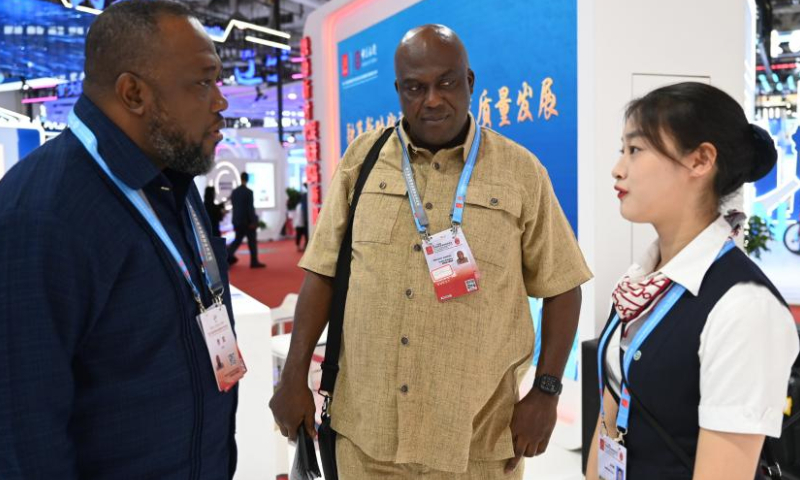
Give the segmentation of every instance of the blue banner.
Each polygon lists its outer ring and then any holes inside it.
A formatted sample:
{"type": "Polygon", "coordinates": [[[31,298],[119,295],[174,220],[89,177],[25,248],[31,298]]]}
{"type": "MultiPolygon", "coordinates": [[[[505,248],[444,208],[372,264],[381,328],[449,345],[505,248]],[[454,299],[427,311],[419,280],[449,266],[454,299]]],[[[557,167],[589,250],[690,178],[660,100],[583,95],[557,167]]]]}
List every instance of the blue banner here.
{"type": "Polygon", "coordinates": [[[428,23],[441,23],[453,29],[465,44],[476,80],[471,110],[478,122],[512,139],[534,153],[548,170],[557,196],[573,229],[577,234],[577,0],[519,0],[502,2],[502,8],[488,8],[483,0],[424,0],[405,10],[338,43],[339,82],[342,154],[350,142],[360,133],[392,124],[401,115],[399,101],[394,88],[394,52],[402,36],[411,28],[428,23]]]}

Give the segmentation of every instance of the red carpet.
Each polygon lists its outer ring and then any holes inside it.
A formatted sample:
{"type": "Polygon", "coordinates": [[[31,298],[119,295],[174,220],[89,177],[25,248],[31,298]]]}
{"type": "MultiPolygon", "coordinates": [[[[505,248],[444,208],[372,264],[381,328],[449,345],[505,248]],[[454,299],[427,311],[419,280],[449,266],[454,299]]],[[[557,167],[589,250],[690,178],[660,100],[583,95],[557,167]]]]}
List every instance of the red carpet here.
{"type": "MultiPolygon", "coordinates": [[[[288,293],[298,293],[305,273],[297,265],[303,253],[297,252],[293,239],[273,242],[260,242],[259,247],[259,258],[261,262],[267,264],[267,268],[261,269],[249,269],[249,253],[244,243],[237,252],[239,262],[230,267],[230,280],[233,285],[270,307],[278,307],[288,293]]],[[[792,312],[798,324],[800,324],[800,306],[791,306],[792,312]]]]}
{"type": "Polygon", "coordinates": [[[288,293],[298,293],[305,272],[296,265],[303,254],[297,251],[293,240],[284,240],[273,242],[259,242],[259,260],[268,266],[257,270],[249,268],[250,256],[245,243],[237,251],[238,262],[230,267],[229,271],[231,284],[262,303],[272,308],[279,307],[288,293]]]}

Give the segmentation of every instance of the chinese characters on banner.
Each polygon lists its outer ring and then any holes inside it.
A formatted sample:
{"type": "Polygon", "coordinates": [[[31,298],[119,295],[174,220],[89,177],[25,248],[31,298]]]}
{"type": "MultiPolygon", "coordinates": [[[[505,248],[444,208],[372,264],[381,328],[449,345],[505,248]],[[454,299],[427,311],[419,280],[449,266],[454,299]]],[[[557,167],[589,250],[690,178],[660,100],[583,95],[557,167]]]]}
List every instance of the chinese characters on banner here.
{"type": "Polygon", "coordinates": [[[305,77],[303,81],[303,96],[305,100],[304,112],[305,122],[304,128],[305,148],[306,158],[308,163],[306,167],[306,179],[308,186],[308,203],[311,223],[315,225],[317,221],[321,207],[322,201],[319,134],[319,122],[314,119],[314,109],[312,81],[308,78],[311,72],[311,42],[310,37],[304,37],[301,41],[300,47],[303,60],[301,68],[305,77]]]}
{"type": "MultiPolygon", "coordinates": [[[[535,103],[533,88],[527,81],[523,81],[516,93],[516,117],[512,111],[513,94],[509,86],[501,86],[497,91],[496,102],[489,89],[484,89],[479,97],[476,122],[483,127],[493,128],[495,124],[498,129],[510,125],[515,119],[517,124],[525,122],[534,122],[535,117],[531,110],[530,102],[532,98],[535,103]],[[497,116],[493,117],[496,112],[497,116]]],[[[394,125],[402,114],[390,112],[386,116],[382,115],[376,118],[371,116],[346,124],[346,141],[348,146],[358,136],[367,131],[378,130],[394,125]]],[[[546,77],[541,83],[540,97],[537,117],[549,122],[553,116],[558,116],[557,106],[557,97],[553,89],[553,81],[552,77],[546,77]]]]}

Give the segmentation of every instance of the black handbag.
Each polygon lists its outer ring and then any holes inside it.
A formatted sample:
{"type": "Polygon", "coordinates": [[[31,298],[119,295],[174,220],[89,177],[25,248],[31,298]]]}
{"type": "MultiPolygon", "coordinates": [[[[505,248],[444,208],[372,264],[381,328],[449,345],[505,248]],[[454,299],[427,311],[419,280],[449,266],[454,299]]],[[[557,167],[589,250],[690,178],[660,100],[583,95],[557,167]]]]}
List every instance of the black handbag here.
{"type": "Polygon", "coordinates": [[[293,480],[313,480],[321,476],[316,457],[316,452],[313,439],[306,432],[304,425],[301,425],[298,430],[297,441],[297,447],[294,461],[289,478],[293,480]]]}
{"type": "Polygon", "coordinates": [[[355,213],[360,196],[367,179],[378,158],[381,149],[393,132],[393,128],[388,128],[382,134],[370,150],[363,164],[356,182],[349,212],[348,225],[343,238],[338,257],[330,311],[325,357],[322,367],[322,375],[319,393],[325,397],[321,418],[322,422],[318,430],[318,441],[325,480],[338,480],[335,445],[337,433],[331,428],[330,408],[339,368],[339,358],[345,308],[348,291],[351,268],[352,248],[352,232],[355,213]]]}

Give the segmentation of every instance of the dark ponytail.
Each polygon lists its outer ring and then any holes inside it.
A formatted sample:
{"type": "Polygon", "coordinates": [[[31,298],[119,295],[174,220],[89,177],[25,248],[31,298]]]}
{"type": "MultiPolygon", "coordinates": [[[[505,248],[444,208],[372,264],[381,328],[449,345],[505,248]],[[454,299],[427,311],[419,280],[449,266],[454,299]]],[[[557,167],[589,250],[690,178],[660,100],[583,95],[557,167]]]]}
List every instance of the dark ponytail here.
{"type": "Polygon", "coordinates": [[[750,174],[747,181],[753,182],[763,177],[772,170],[777,160],[777,152],[772,138],[768,132],[759,126],[751,124],[750,129],[755,152],[754,160],[752,164],[750,174]]]}
{"type": "Polygon", "coordinates": [[[664,134],[673,140],[679,154],[683,155],[693,151],[704,142],[712,143],[717,150],[717,173],[714,179],[714,192],[720,201],[736,191],[746,182],[756,181],[771,171],[777,160],[777,153],[772,138],[765,130],[748,122],[740,105],[731,97],[720,89],[702,83],[685,82],[656,89],[643,97],[631,102],[626,109],[625,118],[634,122],[648,143],[665,156],[677,160],[667,148],[664,139],[664,134]]]}

